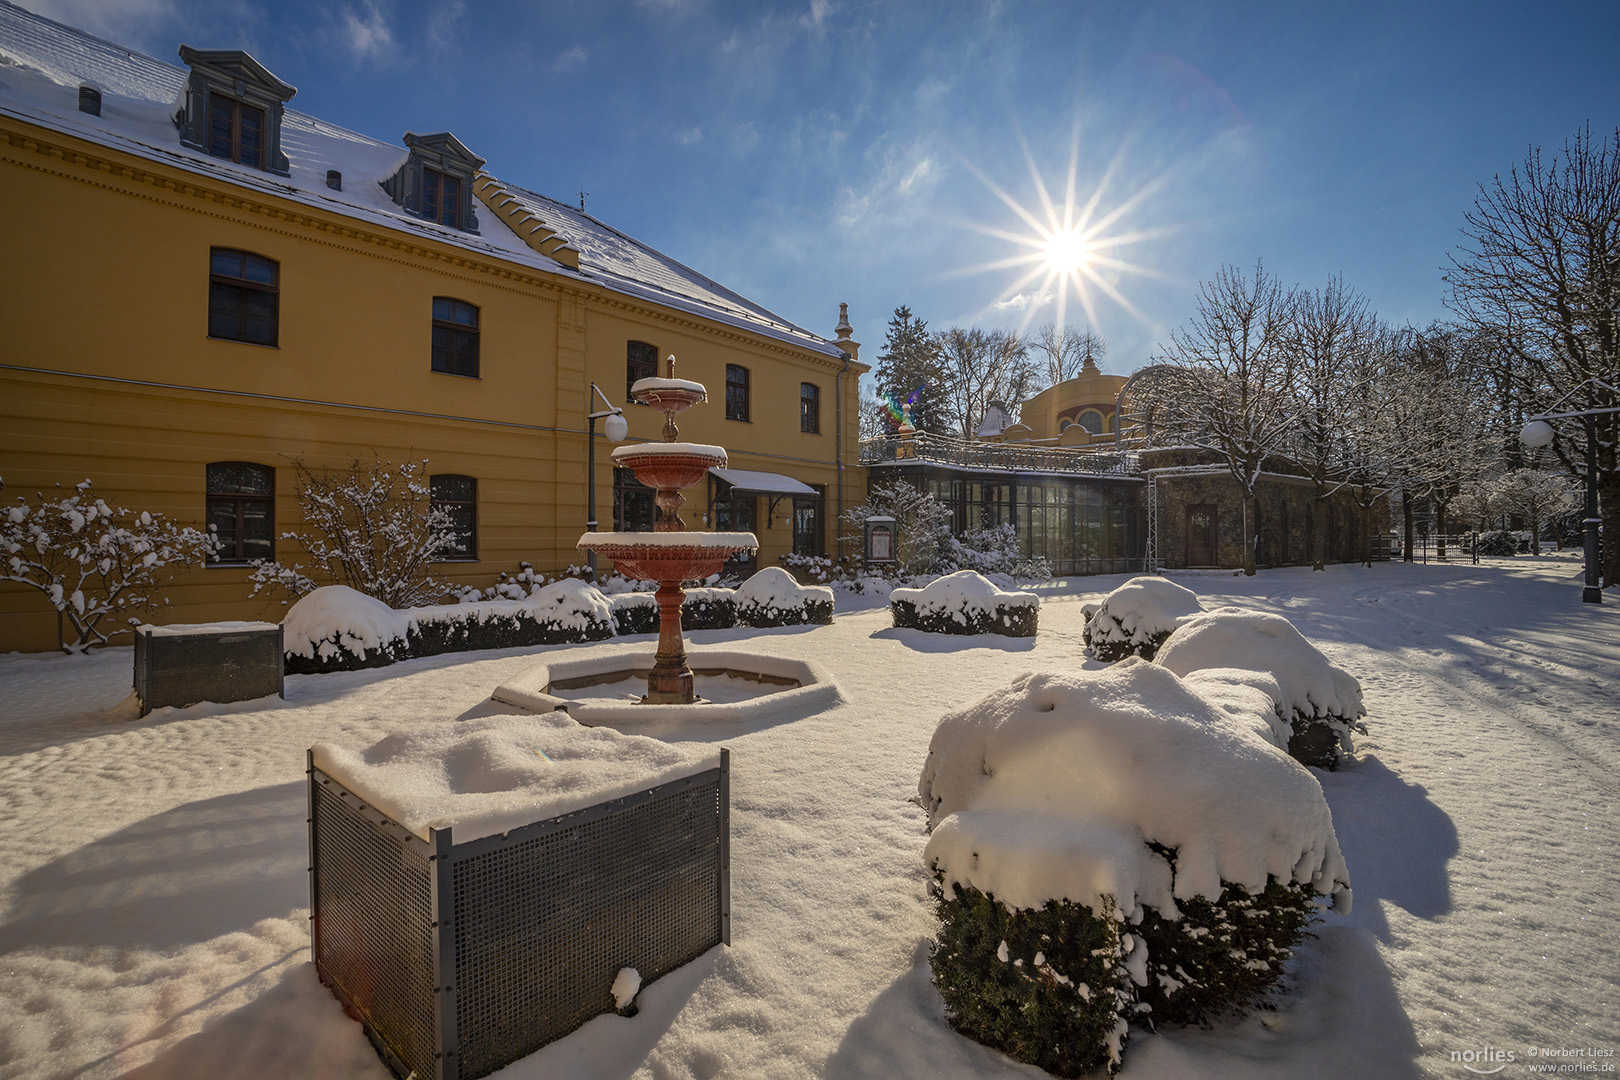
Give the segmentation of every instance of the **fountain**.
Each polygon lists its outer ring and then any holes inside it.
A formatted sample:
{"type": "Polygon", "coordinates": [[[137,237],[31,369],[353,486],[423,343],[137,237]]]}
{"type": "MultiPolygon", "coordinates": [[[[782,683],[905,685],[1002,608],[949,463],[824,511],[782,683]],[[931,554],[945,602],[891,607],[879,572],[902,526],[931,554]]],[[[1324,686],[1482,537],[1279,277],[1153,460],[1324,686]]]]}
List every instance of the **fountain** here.
{"type": "Polygon", "coordinates": [[[680,491],[704,478],[711,467],[723,467],[729,459],[723,447],[679,442],[675,416],[708,398],[703,384],[675,378],[675,357],[666,358],[666,376],[639,379],[630,389],[634,399],[665,414],[663,442],[620,447],[611,453],[614,463],[630,469],[640,482],[656,490],[654,532],[584,533],[576,546],[613,560],[619,572],[628,577],[658,581],[656,597],[660,613],[659,645],[643,702],[649,704],[693,704],[696,700],[693,671],[688,666],[681,626],[684,581],[705,578],[720,571],[730,554],[758,548],[758,540],[752,532],[700,533],[686,531],[678,512],[685,500],[680,491]]]}

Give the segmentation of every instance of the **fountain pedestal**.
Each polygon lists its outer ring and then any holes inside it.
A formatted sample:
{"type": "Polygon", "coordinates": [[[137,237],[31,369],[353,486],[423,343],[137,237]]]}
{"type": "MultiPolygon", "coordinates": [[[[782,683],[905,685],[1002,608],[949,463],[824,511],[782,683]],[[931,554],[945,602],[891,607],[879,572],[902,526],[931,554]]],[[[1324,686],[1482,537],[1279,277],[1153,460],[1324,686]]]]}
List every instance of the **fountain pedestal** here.
{"type": "Polygon", "coordinates": [[[707,399],[703,385],[674,378],[674,356],[666,360],[666,377],[638,380],[632,387],[633,398],[665,414],[664,441],[614,449],[613,462],[631,470],[640,482],[655,489],[656,516],[653,533],[585,533],[576,546],[613,560],[624,576],[658,581],[657,601],[660,609],[659,645],[644,704],[690,704],[696,701],[694,677],[688,665],[681,628],[682,582],[718,574],[729,555],[759,546],[753,533],[687,533],[677,511],[685,499],[679,492],[703,479],[709,468],[727,464],[727,454],[721,446],[679,443],[675,415],[707,399]]]}

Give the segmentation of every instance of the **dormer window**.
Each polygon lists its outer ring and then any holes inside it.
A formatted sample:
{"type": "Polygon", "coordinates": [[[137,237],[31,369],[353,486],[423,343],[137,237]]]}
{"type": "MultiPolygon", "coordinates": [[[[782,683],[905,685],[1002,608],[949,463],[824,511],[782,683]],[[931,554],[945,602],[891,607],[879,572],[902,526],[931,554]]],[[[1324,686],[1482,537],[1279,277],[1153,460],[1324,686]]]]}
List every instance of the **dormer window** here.
{"type": "Polygon", "coordinates": [[[403,139],[410,153],[398,171],[382,185],[391,198],[409,214],[457,230],[475,233],[479,231],[473,204],[473,181],[485,163],[448,132],[424,135],[407,132],[403,139]]]}
{"type": "Polygon", "coordinates": [[[290,174],[290,163],[280,147],[280,129],[285,103],[295,95],[296,89],[277,78],[243,50],[204,51],[181,45],[180,56],[191,68],[182,108],[175,118],[182,144],[223,159],[284,176],[290,174]]]}

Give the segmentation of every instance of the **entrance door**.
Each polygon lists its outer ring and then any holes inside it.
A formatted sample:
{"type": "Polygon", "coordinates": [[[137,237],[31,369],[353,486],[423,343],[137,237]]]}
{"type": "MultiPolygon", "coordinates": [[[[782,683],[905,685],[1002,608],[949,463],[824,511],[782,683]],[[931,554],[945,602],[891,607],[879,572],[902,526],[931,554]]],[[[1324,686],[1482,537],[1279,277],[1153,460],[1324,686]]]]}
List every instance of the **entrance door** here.
{"type": "Polygon", "coordinates": [[[1186,507],[1186,566],[1191,567],[1210,567],[1216,565],[1217,517],[1215,504],[1197,504],[1186,507]]]}

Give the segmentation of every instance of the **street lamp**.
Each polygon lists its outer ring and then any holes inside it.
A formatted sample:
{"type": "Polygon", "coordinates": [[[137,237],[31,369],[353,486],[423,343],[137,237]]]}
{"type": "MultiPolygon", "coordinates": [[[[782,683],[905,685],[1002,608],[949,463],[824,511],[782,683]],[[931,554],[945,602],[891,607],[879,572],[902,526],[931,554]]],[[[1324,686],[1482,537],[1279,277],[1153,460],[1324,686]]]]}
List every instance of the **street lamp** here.
{"type": "MultiPolygon", "coordinates": [[[[628,425],[621,407],[615,406],[608,400],[598,386],[592,381],[590,389],[606,408],[588,413],[588,486],[587,531],[593,533],[598,529],[595,506],[595,426],[597,420],[605,418],[604,435],[612,442],[621,442],[628,436],[628,425]]],[[[592,550],[587,552],[587,561],[592,581],[596,578],[597,559],[596,552],[592,550]]]]}
{"type": "Polygon", "coordinates": [[[1584,537],[1585,580],[1582,595],[1583,602],[1602,603],[1602,593],[1599,560],[1599,524],[1597,498],[1598,475],[1596,447],[1596,416],[1620,412],[1620,407],[1595,407],[1595,392],[1600,389],[1615,395],[1615,388],[1597,379],[1589,379],[1573,388],[1554,403],[1554,410],[1585,388],[1588,406],[1585,410],[1551,411],[1529,418],[1521,430],[1521,443],[1532,449],[1544,447],[1553,442],[1556,432],[1550,420],[1580,417],[1584,423],[1586,443],[1586,478],[1584,512],[1584,537]]]}

